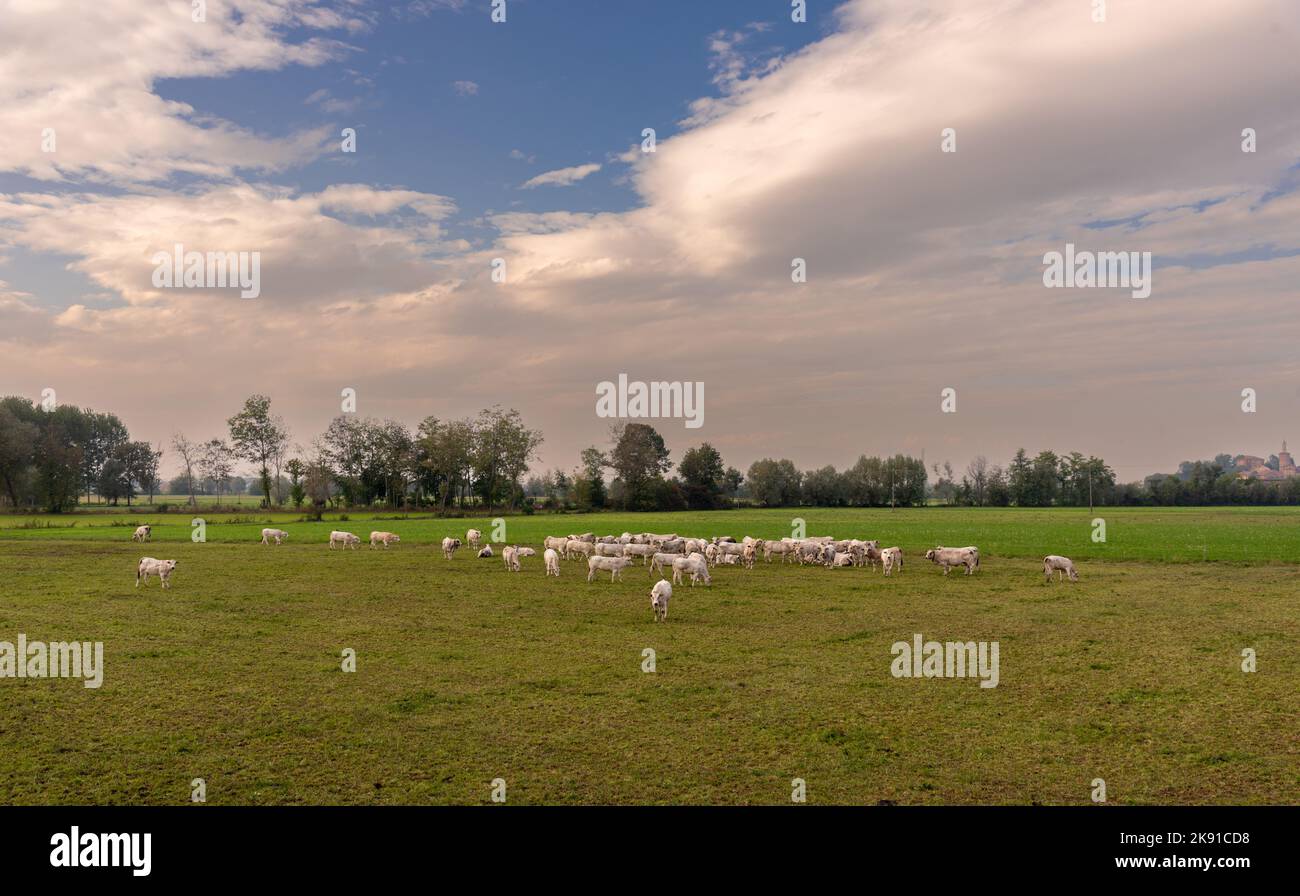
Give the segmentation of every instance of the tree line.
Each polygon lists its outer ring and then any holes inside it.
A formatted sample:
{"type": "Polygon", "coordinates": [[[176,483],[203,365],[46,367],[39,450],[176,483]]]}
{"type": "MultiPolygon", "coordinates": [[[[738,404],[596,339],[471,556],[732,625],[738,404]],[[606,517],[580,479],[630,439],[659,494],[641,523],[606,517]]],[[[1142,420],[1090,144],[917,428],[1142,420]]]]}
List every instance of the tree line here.
{"type": "MultiPolygon", "coordinates": [[[[745,505],[767,507],[827,506],[908,507],[934,502],[965,506],[1020,506],[1300,504],[1300,476],[1274,483],[1238,478],[1226,453],[1210,461],[1184,462],[1176,473],[1123,484],[1102,458],[1045,450],[1031,457],[1023,448],[1003,467],[978,456],[959,477],[948,462],[927,468],[921,459],[900,454],[885,458],[863,456],[842,471],[830,466],[800,471],[790,459],[762,458],[741,474],[708,442],[687,449],[675,466],[661,434],[650,424],[622,422],[611,427],[607,446],[583,448],[575,468],[535,474],[524,481],[544,437],[526,425],[519,411],[495,406],[460,420],[427,416],[413,431],[401,422],[340,414],[305,448],[296,442],[266,395],[253,395],[226,421],[224,432],[202,440],[176,433],[168,446],[180,471],[168,484],[168,491],[195,504],[197,495],[255,494],[263,506],[434,508],[445,513],[471,508],[492,510],[709,510],[745,505]],[[254,474],[248,482],[235,469],[241,463],[254,474]]],[[[133,439],[118,416],[68,405],[47,407],[13,395],[0,400],[0,499],[11,507],[66,511],[94,495],[112,505],[158,494],[162,447],[133,439]]]]}

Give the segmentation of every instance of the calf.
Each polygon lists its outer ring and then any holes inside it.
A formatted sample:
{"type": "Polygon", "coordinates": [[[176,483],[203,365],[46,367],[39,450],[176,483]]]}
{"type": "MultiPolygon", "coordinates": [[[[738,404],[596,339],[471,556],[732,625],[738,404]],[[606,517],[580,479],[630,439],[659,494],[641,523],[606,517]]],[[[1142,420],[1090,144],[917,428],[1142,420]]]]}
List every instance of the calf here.
{"type": "Polygon", "coordinates": [[[286,531],[274,528],[264,528],[261,532],[261,544],[266,545],[273,541],[275,545],[280,545],[284,539],[288,539],[288,534],[286,531]]]}
{"type": "Polygon", "coordinates": [[[451,560],[456,550],[463,545],[459,539],[451,537],[444,537],[441,544],[442,551],[446,560],[451,560]]]}
{"type": "Polygon", "coordinates": [[[136,528],[132,536],[132,540],[138,542],[148,542],[151,538],[151,525],[142,525],[136,528]]]}
{"type": "Polygon", "coordinates": [[[903,565],[903,556],[900,548],[896,547],[891,547],[879,552],[882,565],[882,569],[885,576],[890,576],[895,569],[901,572],[903,565]]]}
{"type": "Polygon", "coordinates": [[[518,550],[517,546],[507,546],[502,549],[501,554],[506,571],[520,572],[520,565],[517,558],[517,554],[518,550]]]}
{"type": "Polygon", "coordinates": [[[370,545],[371,549],[375,548],[376,544],[382,544],[386,550],[390,544],[400,543],[400,537],[394,533],[382,531],[372,531],[370,534],[370,545]]]}
{"type": "Polygon", "coordinates": [[[479,548],[482,537],[481,531],[477,529],[472,528],[467,531],[466,542],[476,550],[479,548]]]}
{"type": "Polygon", "coordinates": [[[145,557],[140,560],[137,568],[136,587],[138,588],[142,579],[147,584],[148,579],[151,574],[156,574],[160,579],[162,588],[168,588],[171,574],[178,562],[174,559],[166,560],[145,557]]]}
{"type": "Polygon", "coordinates": [[[1058,582],[1063,574],[1072,582],[1078,582],[1078,575],[1074,564],[1069,558],[1058,555],[1048,555],[1043,559],[1046,582],[1052,581],[1052,571],[1058,572],[1058,582]]]}
{"type": "Polygon", "coordinates": [[[554,575],[558,578],[560,574],[559,557],[557,551],[552,548],[547,548],[544,553],[545,569],[547,577],[554,575]]]}
{"type": "Polygon", "coordinates": [[[666,620],[668,609],[668,603],[672,593],[672,585],[667,581],[662,579],[653,586],[650,594],[652,611],[656,622],[666,620]]]}
{"type": "Polygon", "coordinates": [[[622,570],[633,563],[630,558],[622,557],[609,557],[593,556],[588,559],[589,575],[588,573],[588,583],[592,582],[597,572],[603,570],[611,571],[611,582],[621,578],[622,570]]]}
{"type": "Polygon", "coordinates": [[[329,547],[332,551],[337,543],[342,546],[345,550],[350,546],[354,551],[360,543],[360,538],[352,533],[335,530],[330,533],[329,540],[329,547]]]}

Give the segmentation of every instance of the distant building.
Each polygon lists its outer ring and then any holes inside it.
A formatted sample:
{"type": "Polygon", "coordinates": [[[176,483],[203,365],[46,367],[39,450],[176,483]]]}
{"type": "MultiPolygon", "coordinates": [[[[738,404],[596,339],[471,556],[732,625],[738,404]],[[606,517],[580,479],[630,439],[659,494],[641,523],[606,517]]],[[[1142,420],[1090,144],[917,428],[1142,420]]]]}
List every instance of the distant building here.
{"type": "Polygon", "coordinates": [[[1263,481],[1282,481],[1299,474],[1292,456],[1288,453],[1285,440],[1281,451],[1278,455],[1278,469],[1272,469],[1263,458],[1250,455],[1239,455],[1234,458],[1234,465],[1238,479],[1257,479],[1263,481]]]}

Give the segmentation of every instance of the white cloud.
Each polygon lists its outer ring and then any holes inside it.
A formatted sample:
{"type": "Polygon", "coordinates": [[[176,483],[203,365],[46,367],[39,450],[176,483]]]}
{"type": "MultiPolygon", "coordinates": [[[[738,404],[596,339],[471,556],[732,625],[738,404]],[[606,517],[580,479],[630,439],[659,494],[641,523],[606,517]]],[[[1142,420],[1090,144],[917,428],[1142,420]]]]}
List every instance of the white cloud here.
{"type": "Polygon", "coordinates": [[[530,189],[542,186],[569,186],[600,170],[602,166],[596,162],[544,172],[532,178],[521,185],[521,189],[530,189]]]}

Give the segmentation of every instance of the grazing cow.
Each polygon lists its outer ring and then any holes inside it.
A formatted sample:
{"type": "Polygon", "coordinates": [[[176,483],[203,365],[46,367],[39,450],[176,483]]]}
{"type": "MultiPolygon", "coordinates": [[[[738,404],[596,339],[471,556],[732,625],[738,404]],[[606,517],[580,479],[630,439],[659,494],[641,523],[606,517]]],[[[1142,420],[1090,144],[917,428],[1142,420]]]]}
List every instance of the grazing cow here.
{"type": "Polygon", "coordinates": [[[737,565],[740,563],[740,559],[735,555],[731,554],[717,554],[717,565],[737,565]]]}
{"type": "Polygon", "coordinates": [[[804,565],[810,563],[819,564],[824,562],[824,545],[819,542],[804,541],[796,544],[795,555],[800,565],[804,565]]]}
{"type": "Polygon", "coordinates": [[[566,556],[570,559],[578,559],[579,556],[585,557],[589,557],[594,553],[595,549],[594,543],[588,542],[578,539],[569,539],[566,543],[566,556]]]}
{"type": "Polygon", "coordinates": [[[672,585],[667,581],[662,579],[653,586],[650,594],[652,610],[655,622],[667,620],[668,604],[672,594],[672,585]]]}
{"type": "Polygon", "coordinates": [[[671,538],[658,543],[658,552],[686,554],[686,540],[679,538],[671,538]]]}
{"type": "Polygon", "coordinates": [[[607,570],[611,572],[611,582],[621,578],[622,570],[633,563],[630,558],[622,557],[609,557],[593,556],[588,559],[589,575],[588,573],[588,583],[592,582],[597,572],[601,570],[607,570]]]}
{"type": "Polygon", "coordinates": [[[890,547],[879,552],[882,566],[882,570],[885,576],[890,576],[895,569],[901,572],[903,565],[903,555],[900,547],[890,547]]]}
{"type": "Polygon", "coordinates": [[[707,564],[703,555],[696,553],[685,557],[679,556],[672,560],[673,578],[674,584],[680,584],[682,573],[689,573],[692,587],[701,580],[707,585],[711,585],[711,580],[707,564]]]}
{"type": "Polygon", "coordinates": [[[491,546],[492,545],[485,545],[477,554],[478,558],[487,559],[491,558],[495,555],[491,546]]]}
{"type": "Polygon", "coordinates": [[[451,537],[444,537],[441,544],[442,551],[446,560],[451,560],[456,550],[463,545],[459,539],[451,537]]]}
{"type": "Polygon", "coordinates": [[[642,557],[643,563],[648,563],[650,556],[655,552],[652,546],[645,544],[629,543],[623,546],[624,555],[630,557],[642,557]]]}
{"type": "Polygon", "coordinates": [[[466,538],[466,542],[476,550],[479,548],[482,537],[481,531],[477,529],[472,528],[467,531],[466,538]]]}
{"type": "Polygon", "coordinates": [[[132,540],[138,542],[146,542],[151,540],[151,525],[142,525],[136,528],[132,536],[132,540]]]}
{"type": "Polygon", "coordinates": [[[684,542],[684,549],[687,554],[699,552],[705,552],[709,543],[702,539],[692,538],[687,538],[684,542]]]}
{"type": "Polygon", "coordinates": [[[625,549],[623,544],[599,542],[594,545],[594,553],[596,556],[615,557],[620,557],[625,556],[625,549]]]}
{"type": "Polygon", "coordinates": [[[648,566],[651,577],[656,572],[661,572],[664,566],[671,566],[674,560],[679,559],[682,555],[674,553],[664,553],[656,552],[651,554],[648,566]]]}
{"type": "Polygon", "coordinates": [[[329,540],[329,547],[332,551],[337,543],[345,549],[350,546],[354,551],[360,543],[360,538],[352,533],[336,530],[330,533],[329,540]]]}
{"type": "Polygon", "coordinates": [[[288,533],[284,530],[273,528],[264,528],[261,532],[261,544],[266,545],[273,541],[275,545],[280,545],[284,539],[288,539],[288,533]]]}
{"type": "Polygon", "coordinates": [[[1043,559],[1046,582],[1051,582],[1053,570],[1058,573],[1058,582],[1063,574],[1072,582],[1078,582],[1078,575],[1074,563],[1069,558],[1058,555],[1048,555],[1043,559]]]}
{"type": "Polygon", "coordinates": [[[150,574],[156,574],[160,579],[162,588],[169,588],[169,582],[171,574],[178,562],[174,559],[166,560],[145,557],[140,560],[137,568],[136,587],[138,588],[142,579],[146,585],[150,574]]]}
{"type": "Polygon", "coordinates": [[[562,537],[557,537],[549,536],[544,539],[543,547],[547,549],[554,549],[558,554],[563,555],[566,553],[566,544],[569,539],[562,537]]]}
{"type": "Polygon", "coordinates": [[[376,544],[382,544],[386,550],[390,544],[400,543],[400,537],[394,533],[382,531],[372,531],[370,534],[370,545],[371,549],[375,548],[376,544]]]}
{"type": "Polygon", "coordinates": [[[554,576],[559,577],[560,573],[559,558],[557,551],[552,548],[547,548],[544,553],[545,569],[546,576],[554,576]]]}
{"type": "Polygon", "coordinates": [[[934,549],[927,551],[925,557],[934,563],[943,567],[945,577],[949,572],[951,567],[958,566],[965,567],[967,576],[979,568],[979,555],[978,548],[971,546],[956,548],[948,548],[939,546],[934,549]]]}
{"type": "Polygon", "coordinates": [[[721,556],[733,556],[738,558],[743,556],[744,549],[744,545],[731,541],[726,542],[720,542],[715,546],[717,553],[721,556]]]}
{"type": "Polygon", "coordinates": [[[793,546],[784,541],[766,541],[763,548],[765,561],[771,563],[773,554],[781,556],[782,562],[786,562],[793,552],[793,546]]]}

